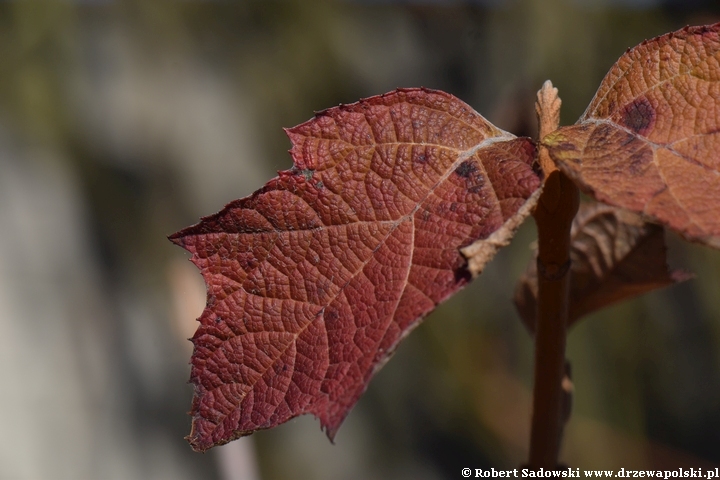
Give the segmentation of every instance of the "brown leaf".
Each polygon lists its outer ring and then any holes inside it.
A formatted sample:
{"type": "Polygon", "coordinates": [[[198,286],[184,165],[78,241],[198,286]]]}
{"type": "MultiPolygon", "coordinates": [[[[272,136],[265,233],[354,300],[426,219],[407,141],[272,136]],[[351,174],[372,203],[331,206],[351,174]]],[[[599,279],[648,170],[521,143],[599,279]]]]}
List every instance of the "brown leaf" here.
{"type": "Polygon", "coordinates": [[[593,195],[597,200],[641,213],[674,229],[689,239],[720,249],[720,23],[710,26],[690,27],[646,41],[624,54],[607,74],[589,107],[576,125],[561,128],[545,137],[543,141],[559,168],[578,183],[584,191],[593,195]]]}
{"type": "Polygon", "coordinates": [[[287,131],[292,143],[293,170],[284,171],[251,196],[230,203],[222,211],[169,237],[189,251],[207,283],[207,304],[194,337],[191,380],[195,388],[192,429],[189,440],[194,449],[201,451],[261,429],[270,428],[304,413],[317,416],[331,439],[374,375],[421,319],[470,280],[467,262],[458,250],[479,239],[492,239],[491,247],[503,244],[536,202],[540,179],[532,167],[536,151],[533,141],[500,131],[459,99],[442,92],[423,89],[403,89],[321,112],[311,120],[287,131]]]}
{"type": "MultiPolygon", "coordinates": [[[[583,316],[610,305],[691,278],[690,274],[680,271],[670,271],[667,266],[663,227],[643,222],[638,215],[613,207],[593,202],[583,203],[573,223],[572,232],[569,317],[569,326],[583,316]]],[[[532,333],[535,327],[538,289],[536,260],[532,260],[517,285],[514,302],[524,323],[532,333]]]]}

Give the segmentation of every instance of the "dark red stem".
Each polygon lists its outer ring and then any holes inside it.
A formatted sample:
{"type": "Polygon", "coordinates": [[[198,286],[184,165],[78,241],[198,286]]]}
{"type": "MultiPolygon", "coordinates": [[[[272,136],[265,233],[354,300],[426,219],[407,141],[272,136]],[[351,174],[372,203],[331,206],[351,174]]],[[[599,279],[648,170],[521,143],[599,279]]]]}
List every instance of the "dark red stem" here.
{"type": "Polygon", "coordinates": [[[529,464],[530,468],[556,469],[564,424],[564,407],[565,395],[561,385],[564,375],[566,332],[568,317],[570,258],[570,229],[579,204],[579,191],[571,180],[560,171],[556,170],[548,175],[535,214],[538,231],[538,310],[535,337],[535,379],[533,397],[533,409],[529,464]]]}

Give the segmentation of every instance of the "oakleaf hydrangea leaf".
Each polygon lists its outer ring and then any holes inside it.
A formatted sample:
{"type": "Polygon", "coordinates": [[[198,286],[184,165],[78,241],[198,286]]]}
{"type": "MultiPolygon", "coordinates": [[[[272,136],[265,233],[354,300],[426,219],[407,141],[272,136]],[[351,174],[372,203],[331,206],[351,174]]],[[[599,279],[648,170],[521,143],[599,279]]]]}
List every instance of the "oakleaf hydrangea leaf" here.
{"type": "Polygon", "coordinates": [[[192,262],[200,269],[207,286],[207,304],[194,337],[191,379],[195,392],[192,408],[192,430],[188,440],[198,452],[307,413],[317,416],[331,439],[374,375],[421,319],[470,280],[466,259],[458,250],[499,230],[509,238],[520,220],[529,213],[537,198],[541,179],[533,168],[536,149],[532,140],[513,136],[493,126],[466,104],[447,93],[425,89],[403,89],[320,112],[311,120],[288,130],[294,167],[284,171],[251,196],[231,202],[222,211],[169,237],[192,254],[192,262]]]}

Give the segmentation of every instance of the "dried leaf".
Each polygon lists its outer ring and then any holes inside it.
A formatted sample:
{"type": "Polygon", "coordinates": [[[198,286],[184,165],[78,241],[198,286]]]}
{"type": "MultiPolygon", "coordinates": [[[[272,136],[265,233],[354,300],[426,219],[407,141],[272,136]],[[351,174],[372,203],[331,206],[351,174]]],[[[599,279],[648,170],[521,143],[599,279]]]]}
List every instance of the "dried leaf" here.
{"type": "MultiPolygon", "coordinates": [[[[643,222],[639,216],[627,211],[598,203],[583,203],[573,223],[571,234],[571,268],[569,314],[569,326],[585,315],[615,303],[692,278],[689,274],[678,270],[670,271],[667,265],[663,227],[643,222]]],[[[535,327],[538,289],[536,260],[532,260],[517,285],[514,302],[524,323],[532,333],[535,327]]]]}
{"type": "Polygon", "coordinates": [[[690,27],[646,41],[624,54],[607,74],[589,107],[576,125],[562,128],[542,139],[558,166],[587,192],[600,201],[641,213],[674,229],[689,238],[720,249],[720,23],[710,26],[690,27]]]}
{"type": "Polygon", "coordinates": [[[313,119],[289,130],[294,168],[283,172],[251,196],[230,203],[221,212],[171,236],[171,240],[190,251],[207,284],[207,305],[194,338],[191,380],[195,388],[192,431],[188,439],[194,449],[202,451],[260,429],[270,428],[306,412],[316,415],[331,439],[371,378],[390,357],[400,341],[429,312],[470,280],[466,262],[458,249],[501,230],[509,237],[514,231],[503,227],[507,222],[516,225],[536,199],[540,180],[532,167],[536,151],[532,141],[502,132],[452,95],[425,89],[404,89],[318,113],[313,119]]]}

